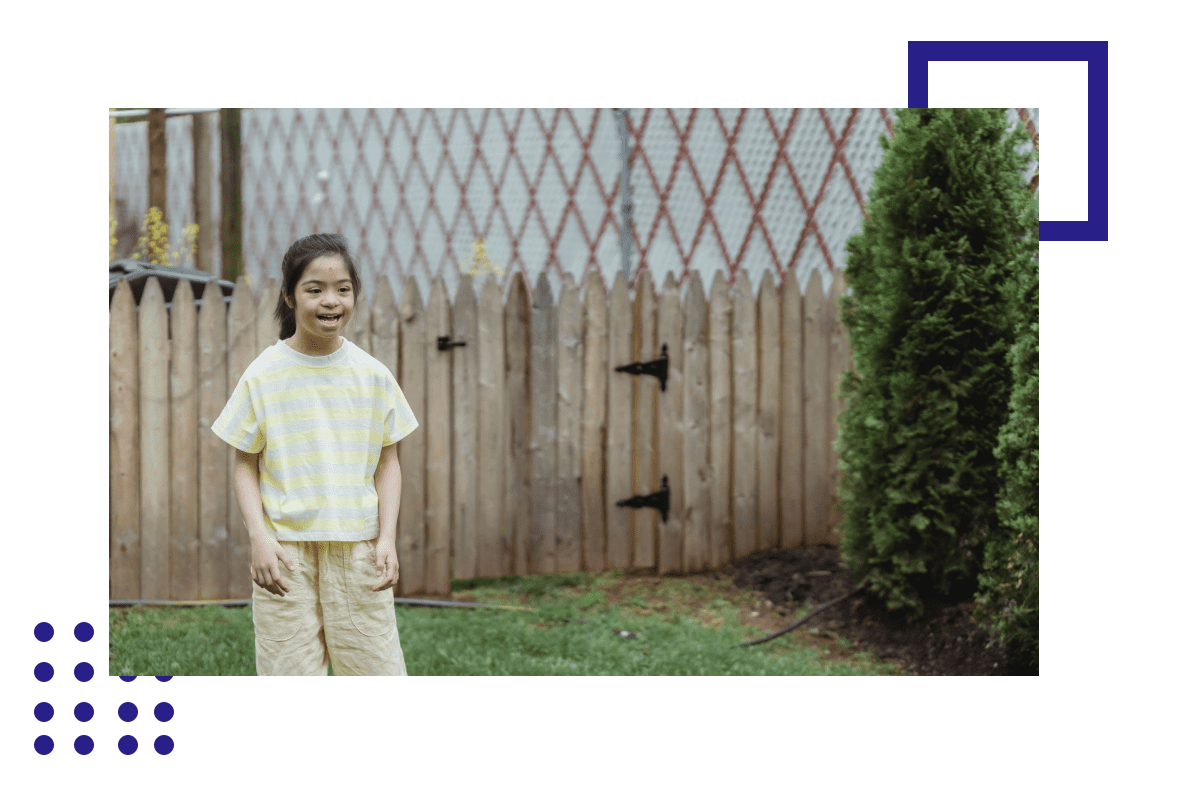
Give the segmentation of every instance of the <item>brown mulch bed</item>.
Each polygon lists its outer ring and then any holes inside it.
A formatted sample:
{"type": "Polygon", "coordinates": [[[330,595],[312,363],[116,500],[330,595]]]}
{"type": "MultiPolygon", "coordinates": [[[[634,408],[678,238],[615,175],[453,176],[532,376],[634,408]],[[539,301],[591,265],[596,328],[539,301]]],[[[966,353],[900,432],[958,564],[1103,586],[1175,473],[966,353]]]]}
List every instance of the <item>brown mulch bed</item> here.
{"type": "MultiPolygon", "coordinates": [[[[909,673],[920,675],[1037,675],[1036,667],[1020,654],[992,642],[989,634],[972,620],[973,602],[931,607],[922,619],[912,623],[892,615],[864,591],[828,608],[804,624],[803,629],[818,627],[851,641],[859,649],[869,651],[882,660],[898,664],[909,673]]],[[[799,610],[806,600],[816,606],[844,595],[855,587],[840,559],[840,550],[830,547],[808,547],[789,550],[766,551],[735,562],[719,574],[732,580],[737,588],[754,590],[775,608],[788,612],[777,629],[798,618],[799,610]]]]}

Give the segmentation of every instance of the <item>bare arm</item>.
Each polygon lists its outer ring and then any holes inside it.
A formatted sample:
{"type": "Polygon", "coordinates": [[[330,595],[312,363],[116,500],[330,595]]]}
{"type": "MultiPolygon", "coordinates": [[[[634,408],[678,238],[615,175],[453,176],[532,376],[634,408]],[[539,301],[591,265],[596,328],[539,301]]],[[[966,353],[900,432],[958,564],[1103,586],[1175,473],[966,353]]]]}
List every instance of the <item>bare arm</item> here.
{"type": "Polygon", "coordinates": [[[395,586],[398,581],[398,559],[396,550],[397,516],[399,511],[402,482],[401,472],[397,452],[397,445],[394,443],[381,450],[380,457],[374,476],[378,499],[380,526],[380,533],[377,545],[377,574],[383,578],[374,588],[377,592],[395,586]]]}
{"type": "Polygon", "coordinates": [[[252,540],[267,535],[263,523],[263,512],[258,469],[259,454],[245,452],[235,448],[235,461],[233,473],[234,491],[239,508],[252,540]]]}
{"type": "Polygon", "coordinates": [[[397,444],[393,444],[382,449],[374,477],[379,501],[380,539],[395,542],[397,517],[400,505],[402,479],[397,451],[397,444]]]}
{"type": "Polygon", "coordinates": [[[248,530],[251,544],[251,576],[255,583],[273,594],[284,596],[290,589],[282,579],[278,563],[281,559],[289,569],[294,571],[294,566],[277,541],[267,533],[263,521],[263,511],[258,468],[259,454],[254,454],[235,449],[235,460],[233,476],[235,497],[248,530]]]}

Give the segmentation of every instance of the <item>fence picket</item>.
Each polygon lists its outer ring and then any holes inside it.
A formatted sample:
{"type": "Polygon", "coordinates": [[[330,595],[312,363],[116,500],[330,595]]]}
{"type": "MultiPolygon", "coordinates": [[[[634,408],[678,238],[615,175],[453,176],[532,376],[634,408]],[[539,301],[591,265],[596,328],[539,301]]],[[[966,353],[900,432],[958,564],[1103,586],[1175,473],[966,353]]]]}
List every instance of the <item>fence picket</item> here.
{"type": "Polygon", "coordinates": [[[555,545],[557,486],[556,476],[557,446],[557,316],[547,274],[544,270],[538,277],[534,291],[530,321],[530,406],[531,412],[530,467],[531,501],[530,538],[527,557],[530,573],[539,574],[555,572],[555,545]]]}
{"type": "MultiPolygon", "coordinates": [[[[238,279],[229,307],[227,320],[228,336],[227,386],[231,395],[247,366],[257,357],[256,316],[251,284],[246,276],[242,275],[238,279]]],[[[234,449],[226,446],[229,481],[227,508],[229,537],[228,544],[228,580],[226,598],[249,598],[253,590],[249,567],[251,557],[248,531],[233,491],[233,477],[234,449]]]]}
{"type": "Polygon", "coordinates": [[[780,377],[780,439],[778,472],[780,487],[780,548],[785,549],[800,547],[803,539],[804,509],[803,382],[803,357],[804,349],[803,302],[795,270],[789,270],[784,279],[781,296],[781,367],[775,371],[780,377]]]}
{"type": "Polygon", "coordinates": [[[775,549],[779,543],[780,457],[780,368],[781,362],[779,296],[773,273],[769,271],[763,276],[759,289],[758,310],[760,379],[758,397],[759,407],[758,452],[757,550],[775,549]]]}
{"type": "Polygon", "coordinates": [[[226,306],[219,285],[215,279],[206,284],[198,317],[199,444],[200,552],[200,590],[202,599],[226,599],[228,586],[228,545],[227,502],[229,487],[228,461],[231,448],[210,430],[228,400],[227,383],[227,347],[226,306]]]}
{"type": "Polygon", "coordinates": [[[683,570],[684,467],[683,443],[684,439],[683,400],[685,391],[684,378],[683,315],[680,289],[672,271],[668,271],[659,299],[657,313],[657,333],[659,342],[668,348],[668,379],[666,389],[658,398],[657,454],[658,460],[657,472],[668,477],[670,504],[667,520],[656,519],[658,553],[657,560],[659,574],[677,573],[683,570]]]}
{"type": "MultiPolygon", "coordinates": [[[[398,383],[401,376],[400,365],[400,337],[399,310],[389,280],[381,277],[377,282],[375,295],[370,302],[370,336],[373,347],[372,355],[386,367],[398,383]]],[[[400,539],[401,511],[397,509],[395,518],[397,555],[400,556],[400,539]]],[[[404,471],[401,463],[401,505],[405,488],[403,477],[404,471]]],[[[399,583],[393,590],[394,596],[402,589],[399,583]]],[[[397,443],[397,455],[398,461],[401,451],[401,445],[397,443]]],[[[401,574],[404,570],[404,559],[401,558],[401,574]]],[[[418,417],[418,431],[422,419],[418,417]]],[[[364,297],[361,302],[367,304],[364,297]]]]}
{"type": "Polygon", "coordinates": [[[372,355],[386,367],[398,381],[401,374],[400,365],[400,330],[399,309],[387,280],[381,280],[377,294],[371,302],[371,327],[370,334],[374,349],[372,355]]]}
{"type": "Polygon", "coordinates": [[[587,276],[583,302],[583,385],[581,411],[581,506],[582,510],[581,525],[583,569],[591,571],[606,569],[605,540],[607,512],[603,482],[608,351],[606,298],[603,283],[597,270],[590,270],[587,276]]]}
{"type": "Polygon", "coordinates": [[[531,520],[530,473],[530,438],[531,424],[529,398],[530,318],[529,295],[523,273],[518,272],[513,276],[504,310],[505,390],[508,415],[505,446],[507,461],[505,472],[507,484],[505,501],[506,519],[503,534],[507,552],[504,564],[508,574],[521,575],[530,573],[529,544],[531,520]]]}
{"type": "MultiPolygon", "coordinates": [[[[433,280],[426,313],[423,348],[414,341],[412,348],[405,347],[406,381],[409,374],[409,356],[416,350],[427,371],[425,389],[427,416],[417,418],[425,429],[424,456],[425,492],[426,504],[423,510],[426,529],[424,589],[429,593],[447,595],[450,591],[453,532],[453,476],[451,470],[453,417],[452,408],[453,352],[442,352],[436,347],[439,335],[449,335],[453,329],[451,308],[445,284],[439,275],[433,280]]],[[[419,299],[415,293],[415,284],[410,276],[413,301],[419,308],[419,299]]]]}
{"type": "MultiPolygon", "coordinates": [[[[656,457],[657,398],[661,390],[660,382],[643,377],[635,382],[633,397],[632,435],[634,444],[633,477],[633,494],[643,495],[661,490],[661,480],[656,457]]],[[[634,359],[642,363],[660,358],[660,348],[657,342],[655,327],[654,289],[649,270],[642,270],[639,274],[633,308],[634,359]]],[[[634,509],[632,537],[633,545],[633,567],[643,568],[655,566],[656,518],[661,518],[658,511],[652,508],[634,509]]]]}
{"type": "Polygon", "coordinates": [[[841,506],[836,492],[842,473],[838,467],[838,452],[836,446],[838,435],[838,417],[845,405],[838,399],[838,389],[842,374],[850,369],[850,354],[847,331],[841,323],[839,302],[846,290],[844,272],[837,271],[830,294],[831,307],[827,310],[830,318],[829,351],[829,374],[827,383],[830,412],[828,426],[831,448],[829,456],[827,487],[829,518],[827,526],[828,536],[827,543],[840,543],[841,506]]]}
{"type": "Polygon", "coordinates": [[[698,273],[693,271],[688,282],[684,305],[684,372],[683,425],[686,432],[683,442],[683,570],[689,573],[706,570],[711,564],[708,533],[711,514],[711,467],[707,462],[710,439],[709,400],[709,364],[707,341],[707,323],[708,311],[702,282],[698,273]]]}
{"type": "Polygon", "coordinates": [[[827,467],[829,447],[828,428],[828,375],[829,355],[827,301],[823,291],[819,274],[814,270],[810,276],[804,295],[804,390],[804,469],[805,481],[804,501],[805,511],[804,542],[807,546],[828,543],[827,520],[828,497],[824,483],[827,478],[827,467]]]}
{"type": "Polygon", "coordinates": [[[139,406],[141,465],[141,591],[152,599],[168,599],[170,595],[170,455],[169,356],[167,312],[161,287],[157,278],[151,276],[144,286],[138,313],[139,373],[139,406]]]}
{"type": "Polygon", "coordinates": [[[582,447],[581,412],[583,348],[583,325],[579,292],[569,274],[564,277],[559,298],[557,365],[558,374],[557,437],[557,538],[555,547],[557,572],[576,572],[584,568],[581,544],[582,512],[581,490],[582,476],[582,447]]]}
{"type": "Polygon", "coordinates": [[[626,568],[632,565],[632,543],[633,509],[616,507],[616,501],[633,495],[632,408],[634,382],[644,382],[646,378],[615,372],[615,367],[635,361],[632,339],[632,311],[628,284],[623,273],[616,273],[609,295],[607,329],[607,414],[605,443],[606,507],[607,522],[606,539],[606,565],[607,569],[626,568]]]}
{"type": "Polygon", "coordinates": [[[479,348],[478,429],[478,489],[479,501],[478,524],[478,577],[504,576],[511,568],[511,546],[507,540],[511,532],[507,524],[505,505],[506,483],[505,476],[507,415],[504,393],[505,384],[504,317],[500,288],[494,274],[489,274],[484,283],[478,311],[479,348]]]}
{"type": "Polygon", "coordinates": [[[733,369],[732,388],[733,444],[732,479],[733,558],[738,559],[748,556],[757,549],[758,499],[758,351],[757,310],[752,286],[746,270],[740,270],[733,286],[731,299],[732,341],[731,348],[733,369]]]}
{"type": "Polygon", "coordinates": [[[140,441],[138,366],[139,347],[135,299],[126,280],[118,281],[110,309],[109,396],[110,420],[110,533],[109,576],[110,596],[119,599],[141,598],[140,485],[140,441]]]}
{"type": "Polygon", "coordinates": [[[355,297],[354,308],[343,331],[344,338],[348,339],[365,352],[374,356],[374,344],[372,335],[371,306],[365,296],[355,297]]]}
{"type": "Polygon", "coordinates": [[[453,529],[452,558],[454,579],[475,578],[478,568],[478,438],[479,352],[477,303],[472,280],[460,275],[456,292],[453,311],[454,341],[463,342],[466,346],[451,348],[454,404],[452,429],[454,438],[453,529]]]}
{"type": "MultiPolygon", "coordinates": [[[[405,283],[397,322],[399,334],[395,372],[402,391],[418,422],[418,428],[400,441],[398,453],[402,477],[402,491],[397,527],[397,550],[400,568],[400,581],[393,593],[397,596],[420,594],[425,591],[426,532],[425,517],[426,499],[425,446],[429,421],[426,416],[426,357],[425,314],[415,277],[410,275],[405,283]]],[[[384,314],[373,315],[376,322],[383,318],[384,314]]]]}
{"type": "Polygon", "coordinates": [[[708,462],[711,478],[710,497],[711,501],[709,535],[710,568],[720,568],[730,563],[732,554],[733,524],[731,489],[734,466],[732,447],[733,396],[732,377],[733,373],[731,339],[731,306],[730,287],[723,271],[718,271],[711,287],[708,322],[709,372],[710,401],[709,405],[710,437],[708,462]]]}
{"type": "Polygon", "coordinates": [[[170,318],[170,452],[171,456],[169,532],[170,540],[170,600],[198,600],[200,596],[199,573],[199,538],[198,453],[197,320],[193,291],[189,281],[176,281],[170,318]]]}

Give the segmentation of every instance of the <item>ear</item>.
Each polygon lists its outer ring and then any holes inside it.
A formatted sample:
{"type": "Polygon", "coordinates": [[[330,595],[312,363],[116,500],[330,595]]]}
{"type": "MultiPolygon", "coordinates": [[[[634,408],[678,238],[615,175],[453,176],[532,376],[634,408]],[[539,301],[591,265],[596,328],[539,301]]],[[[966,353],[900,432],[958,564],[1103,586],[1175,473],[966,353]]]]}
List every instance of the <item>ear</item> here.
{"type": "Polygon", "coordinates": [[[288,308],[294,311],[294,299],[290,296],[285,293],[284,292],[283,297],[288,308]]]}

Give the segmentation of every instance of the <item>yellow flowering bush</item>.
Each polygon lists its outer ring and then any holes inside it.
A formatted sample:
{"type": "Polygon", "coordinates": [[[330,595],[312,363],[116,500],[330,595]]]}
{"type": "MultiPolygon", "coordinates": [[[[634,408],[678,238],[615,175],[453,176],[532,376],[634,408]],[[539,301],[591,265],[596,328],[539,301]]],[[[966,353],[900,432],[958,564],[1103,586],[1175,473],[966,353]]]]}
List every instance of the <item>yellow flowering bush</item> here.
{"type": "MultiPolygon", "coordinates": [[[[197,248],[199,229],[198,224],[192,223],[184,227],[180,248],[171,248],[169,225],[164,221],[162,211],[157,207],[150,207],[139,230],[141,234],[134,249],[126,258],[164,266],[181,266],[187,259],[194,267],[194,259],[197,248]]],[[[116,249],[118,242],[116,235],[117,221],[110,217],[110,261],[116,259],[116,249]]]]}
{"type": "Polygon", "coordinates": [[[461,271],[473,278],[483,277],[490,273],[502,278],[505,273],[503,265],[492,262],[486,250],[486,241],[482,238],[477,238],[473,245],[473,254],[469,262],[465,260],[459,264],[461,271]]]}

